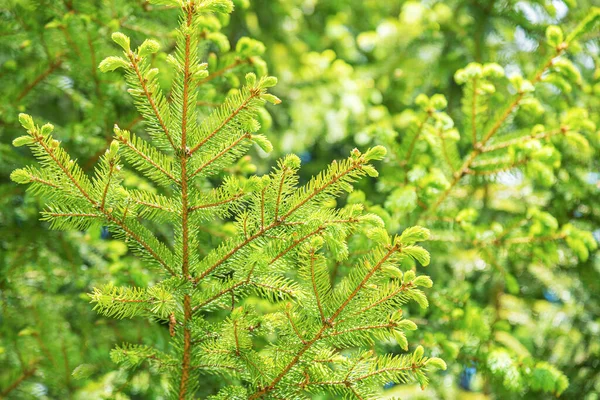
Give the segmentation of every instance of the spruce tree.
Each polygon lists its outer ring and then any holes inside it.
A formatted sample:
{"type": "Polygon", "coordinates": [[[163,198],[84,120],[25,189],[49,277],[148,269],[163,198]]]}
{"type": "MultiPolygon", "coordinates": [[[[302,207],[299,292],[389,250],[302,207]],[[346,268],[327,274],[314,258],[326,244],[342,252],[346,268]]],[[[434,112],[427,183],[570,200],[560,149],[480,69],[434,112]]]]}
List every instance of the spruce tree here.
{"type": "MultiPolygon", "coordinates": [[[[495,393],[505,398],[520,398],[525,393],[545,392],[560,395],[568,388],[568,378],[552,361],[555,357],[545,351],[543,340],[530,350],[522,342],[532,340],[519,329],[519,325],[535,326],[538,312],[543,319],[561,313],[560,303],[570,304],[566,289],[581,293],[584,289],[572,273],[576,265],[586,263],[598,247],[588,223],[574,219],[561,223],[548,202],[552,185],[583,188],[591,186],[586,174],[593,157],[598,128],[583,104],[569,108],[561,101],[555,101],[555,92],[569,93],[571,86],[583,84],[580,71],[566,54],[579,36],[589,33],[600,18],[600,10],[595,10],[566,36],[559,26],[548,26],[546,33],[546,56],[528,80],[518,73],[507,74],[498,63],[471,63],[456,72],[454,79],[464,89],[457,124],[446,111],[447,99],[441,94],[416,96],[417,109],[403,114],[403,135],[381,135],[380,140],[392,151],[382,172],[383,186],[389,191],[384,205],[393,218],[422,224],[432,228],[433,252],[446,254],[448,267],[436,266],[433,276],[435,280],[448,281],[458,278],[455,284],[436,294],[432,311],[426,318],[434,323],[424,340],[446,349],[446,357],[460,360],[462,386],[469,389],[473,372],[480,371],[495,393]],[[545,298],[560,305],[527,310],[524,295],[540,296],[542,291],[545,298]],[[443,335],[439,333],[448,330],[453,334],[443,335]]],[[[538,324],[545,330],[554,330],[553,324],[542,320],[538,324]]],[[[568,318],[579,319],[576,311],[568,318]]]]}
{"type": "MultiPolygon", "coordinates": [[[[253,2],[247,21],[258,20],[268,51],[266,57],[285,62],[273,63],[276,73],[285,78],[277,88],[283,100],[291,92],[300,99],[275,110],[275,119],[284,121],[282,148],[314,143],[306,153],[315,160],[353,144],[382,143],[392,151],[381,169],[381,179],[354,192],[349,200],[368,204],[367,210],[381,216],[392,233],[416,223],[432,228],[434,240],[427,245],[436,256],[429,268],[437,289],[430,300],[436,305],[420,316],[429,322],[413,334],[438,350],[450,366],[453,386],[444,381],[435,390],[443,399],[467,396],[464,391],[480,392],[505,399],[538,398],[541,390],[554,391],[565,376],[571,381],[561,397],[578,399],[598,388],[600,376],[592,364],[597,355],[594,336],[598,299],[598,256],[599,194],[597,187],[599,106],[597,26],[593,21],[594,1],[563,2],[541,1],[501,2],[490,0],[471,2],[460,1],[328,2],[326,7],[305,7],[300,14],[292,1],[274,9],[262,1],[253,2]],[[516,97],[519,76],[533,79],[543,70],[533,93],[525,93],[490,140],[506,147],[478,156],[473,168],[455,183],[452,168],[459,169],[474,149],[471,126],[474,119],[479,136],[486,133],[516,97]],[[560,25],[571,43],[556,58],[556,47],[545,37],[548,25],[560,25]],[[505,243],[489,241],[504,229],[514,235],[505,243]],[[450,185],[454,186],[436,208],[426,211],[450,185]],[[474,113],[472,72],[479,75],[474,113]],[[493,67],[502,74],[496,78],[485,77],[493,67]],[[318,118],[301,118],[307,112],[318,118]],[[553,66],[541,68],[552,58],[553,66]],[[587,17],[585,26],[577,27],[587,17]]],[[[244,29],[253,30],[252,23],[242,24],[244,29]]],[[[342,276],[348,272],[343,266],[337,272],[342,276]]]]}
{"type": "Polygon", "coordinates": [[[167,324],[172,342],[165,350],[151,344],[126,343],[112,350],[111,358],[126,369],[146,364],[168,377],[171,398],[193,398],[206,374],[222,377],[222,388],[213,398],[306,398],[318,392],[360,398],[375,398],[382,383],[416,381],[425,387],[429,368],[446,366],[441,359],[425,357],[421,345],[410,355],[377,354],[367,348],[377,341],[392,338],[408,350],[405,331],[417,329],[415,323],[402,317],[401,306],[412,300],[425,308],[428,302],[420,287],[431,287],[431,279],[401,269],[415,261],[425,266],[429,263],[429,253],[416,243],[428,238],[428,231],[420,227],[407,228],[401,235],[390,237],[378,217],[363,212],[359,204],[337,207],[335,199],[343,192],[351,192],[356,179],[378,175],[370,161],[382,159],[386,150],[377,146],[362,153],[355,149],[347,159],[334,163],[307,183],[298,187],[300,159],[292,154],[280,160],[269,175],[245,177],[227,175],[228,168],[244,154],[253,142],[267,152],[272,146],[265,136],[255,133],[261,128],[256,118],[265,101],[277,104],[281,100],[267,92],[277,79],[247,74],[245,87],[231,93],[208,117],[201,119],[198,112],[198,88],[209,75],[206,63],[201,63],[202,36],[199,28],[206,13],[230,14],[233,5],[228,0],[160,0],[153,3],[181,8],[175,53],[167,59],[175,75],[169,99],[163,93],[151,61],[160,44],[149,38],[132,51],[130,38],[118,31],[111,36],[123,50],[122,56],[110,56],[99,64],[103,72],[123,69],[136,107],[144,119],[149,141],[115,125],[113,141],[90,177],[52,135],[53,125],[38,126],[29,115],[21,114],[19,120],[28,133],[14,140],[16,146],[28,145],[41,164],[13,171],[12,179],[49,200],[42,217],[56,230],[83,230],[103,224],[147,264],[156,269],[156,283],[147,287],[119,287],[109,284],[96,288],[90,298],[96,310],[104,316],[119,318],[149,318],[167,324]],[[235,229],[217,246],[207,250],[198,233],[218,220],[233,220],[235,229]],[[352,263],[352,270],[342,281],[332,284],[329,271],[333,261],[352,263]],[[131,187],[125,179],[128,167],[147,177],[143,186],[131,187]],[[257,297],[270,303],[272,308],[254,307],[257,297]],[[157,224],[170,227],[157,233],[150,228],[157,224]]]}

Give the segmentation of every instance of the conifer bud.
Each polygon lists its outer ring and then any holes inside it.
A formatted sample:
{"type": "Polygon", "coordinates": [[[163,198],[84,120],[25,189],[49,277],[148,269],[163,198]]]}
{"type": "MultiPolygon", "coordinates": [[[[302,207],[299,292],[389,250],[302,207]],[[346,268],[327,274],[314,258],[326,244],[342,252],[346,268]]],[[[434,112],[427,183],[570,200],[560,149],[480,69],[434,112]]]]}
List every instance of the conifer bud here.
{"type": "Polygon", "coordinates": [[[41,131],[42,135],[48,135],[53,132],[54,128],[53,124],[47,123],[42,126],[41,131]]]}
{"type": "Polygon", "coordinates": [[[55,149],[59,147],[60,143],[58,140],[54,139],[53,139],[50,144],[51,148],[55,149]]]}
{"type": "Polygon", "coordinates": [[[395,339],[398,344],[403,350],[407,351],[408,349],[408,342],[406,337],[402,332],[398,330],[394,330],[393,333],[395,339]]]}
{"type": "Polygon", "coordinates": [[[262,85],[260,85],[264,88],[267,88],[275,86],[277,84],[278,80],[276,77],[272,76],[267,76],[269,77],[264,77],[262,81],[262,85]]]}
{"type": "Polygon", "coordinates": [[[212,12],[217,13],[228,14],[232,12],[234,7],[232,0],[213,0],[209,1],[204,1],[199,3],[205,12],[212,12]]]}
{"type": "Polygon", "coordinates": [[[422,108],[426,108],[429,104],[429,97],[426,95],[422,93],[415,98],[415,104],[420,107],[422,108]]]}
{"type": "Polygon", "coordinates": [[[269,153],[273,150],[273,146],[269,140],[263,135],[252,135],[252,139],[261,149],[267,153],[269,153]]]}
{"type": "Polygon", "coordinates": [[[440,358],[434,357],[432,357],[427,360],[425,364],[442,370],[446,370],[447,368],[445,361],[440,358]]]}
{"type": "Polygon", "coordinates": [[[563,42],[564,38],[563,33],[561,28],[555,25],[551,25],[547,27],[546,32],[546,39],[549,45],[550,45],[554,47],[558,47],[563,42]]]}
{"type": "Polygon", "coordinates": [[[311,240],[311,247],[316,250],[320,249],[323,246],[324,242],[323,238],[321,236],[317,235],[318,236],[314,236],[311,240]]]}
{"type": "Polygon", "coordinates": [[[404,272],[403,282],[405,283],[412,282],[415,278],[415,272],[411,270],[404,272]]]}
{"type": "Polygon", "coordinates": [[[399,308],[391,314],[390,319],[393,321],[400,321],[402,318],[403,314],[403,310],[400,308],[399,308]]]}
{"type": "Polygon", "coordinates": [[[19,184],[26,184],[32,182],[31,177],[28,171],[24,169],[17,169],[12,172],[10,176],[11,180],[19,184]]]}
{"type": "Polygon", "coordinates": [[[115,69],[122,68],[126,69],[129,67],[129,63],[120,57],[113,56],[109,56],[100,63],[98,67],[102,73],[117,70],[115,69]]]}
{"type": "Polygon", "coordinates": [[[426,228],[419,226],[414,226],[408,228],[403,231],[399,239],[401,243],[406,245],[421,241],[428,240],[430,236],[430,231],[426,228]]]}
{"type": "Polygon", "coordinates": [[[34,139],[30,136],[22,136],[14,139],[12,143],[14,147],[20,147],[24,145],[28,145],[33,143],[34,141],[34,139]]]}
{"type": "Polygon", "coordinates": [[[261,98],[267,101],[272,104],[277,105],[281,103],[281,99],[280,99],[276,96],[268,93],[266,94],[261,95],[261,98]]]}
{"type": "Polygon", "coordinates": [[[409,320],[404,320],[397,323],[397,328],[404,330],[408,330],[413,331],[417,329],[417,326],[413,321],[409,320]]]}
{"type": "Polygon", "coordinates": [[[111,157],[113,157],[117,155],[119,148],[119,143],[117,140],[113,140],[110,145],[110,153],[111,157]]]}
{"type": "Polygon", "coordinates": [[[193,72],[195,80],[196,79],[202,79],[208,76],[209,74],[208,67],[208,63],[204,62],[196,65],[193,72]]]}
{"type": "Polygon", "coordinates": [[[373,228],[367,231],[366,233],[369,238],[376,242],[381,244],[385,244],[389,243],[389,236],[387,232],[384,228],[380,227],[376,227],[378,228],[373,228]]]}
{"type": "Polygon", "coordinates": [[[244,129],[248,132],[256,132],[261,129],[260,128],[260,124],[258,120],[254,118],[249,118],[244,124],[244,129]]]}
{"type": "Polygon", "coordinates": [[[206,39],[210,41],[215,45],[219,52],[223,53],[229,51],[231,46],[229,40],[226,35],[225,35],[220,32],[211,32],[207,34],[206,39]]]}
{"type": "Polygon", "coordinates": [[[261,42],[247,37],[243,37],[236,43],[236,51],[241,57],[245,57],[258,56],[263,54],[266,50],[265,45],[261,42]]]}
{"type": "Polygon", "coordinates": [[[465,73],[467,74],[468,79],[480,78],[483,74],[483,72],[482,65],[478,63],[472,62],[467,65],[465,69],[465,73]]]}
{"type": "Polygon", "coordinates": [[[430,277],[425,275],[421,275],[421,276],[416,277],[413,282],[416,286],[420,286],[428,288],[432,288],[433,283],[430,277]]]}
{"type": "Polygon", "coordinates": [[[148,55],[156,53],[160,49],[160,45],[156,40],[150,39],[146,39],[138,48],[137,52],[139,57],[144,57],[148,55]]]}
{"type": "Polygon", "coordinates": [[[386,275],[392,278],[402,279],[403,274],[402,273],[399,269],[392,265],[388,265],[386,264],[381,267],[381,271],[386,275]]]}
{"type": "Polygon", "coordinates": [[[130,38],[120,32],[114,32],[111,36],[112,40],[116,43],[121,47],[122,47],[125,52],[129,52],[130,50],[130,38]]]}
{"type": "Polygon", "coordinates": [[[485,77],[492,78],[500,78],[504,76],[505,72],[503,67],[496,63],[488,63],[483,66],[483,74],[485,77]]]}
{"type": "Polygon", "coordinates": [[[387,151],[385,147],[380,145],[374,147],[367,150],[364,155],[365,160],[369,161],[372,160],[380,160],[384,158],[387,153],[387,151]]]}
{"type": "Polygon", "coordinates": [[[435,109],[438,110],[442,110],[446,108],[447,106],[447,101],[444,95],[438,94],[436,94],[431,97],[430,102],[431,106],[435,109]]]}
{"type": "Polygon", "coordinates": [[[286,156],[283,162],[283,164],[287,167],[291,169],[297,169],[299,168],[301,164],[301,160],[298,156],[294,154],[291,154],[286,156]]]}
{"type": "Polygon", "coordinates": [[[371,165],[366,164],[368,165],[362,165],[362,169],[369,177],[373,177],[374,178],[379,176],[379,174],[377,170],[371,165]]]}
{"type": "Polygon", "coordinates": [[[250,87],[254,87],[256,83],[256,75],[253,73],[247,73],[245,77],[246,81],[246,85],[250,87]]]}
{"type": "Polygon", "coordinates": [[[34,131],[35,129],[35,125],[31,116],[27,114],[21,113],[20,113],[18,119],[19,117],[19,121],[24,128],[30,131],[34,131]]]}
{"type": "Polygon", "coordinates": [[[413,360],[419,360],[423,357],[424,353],[424,349],[420,344],[415,350],[413,354],[413,360]]]}
{"type": "Polygon", "coordinates": [[[150,81],[159,73],[159,69],[157,68],[152,68],[145,74],[144,78],[146,81],[150,81]]]}
{"type": "Polygon", "coordinates": [[[377,215],[373,214],[366,214],[364,215],[359,217],[358,219],[362,222],[363,222],[379,227],[383,227],[385,224],[381,217],[377,215]]]}
{"type": "Polygon", "coordinates": [[[258,57],[252,57],[251,60],[255,71],[258,76],[263,76],[267,74],[268,72],[268,68],[266,63],[262,58],[258,57]]]}

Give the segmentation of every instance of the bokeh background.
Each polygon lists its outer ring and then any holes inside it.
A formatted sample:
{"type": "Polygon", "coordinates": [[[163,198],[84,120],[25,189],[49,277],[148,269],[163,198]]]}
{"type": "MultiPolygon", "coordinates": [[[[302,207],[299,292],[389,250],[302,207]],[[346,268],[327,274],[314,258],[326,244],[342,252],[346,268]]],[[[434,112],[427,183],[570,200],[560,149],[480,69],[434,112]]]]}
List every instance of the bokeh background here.
{"type": "MultiPolygon", "coordinates": [[[[109,144],[114,123],[142,134],[144,129],[119,74],[100,74],[97,65],[105,57],[117,53],[109,34],[120,29],[139,43],[149,36],[160,41],[163,49],[156,56],[167,91],[170,79],[165,56],[174,48],[175,11],[140,0],[3,0],[0,5],[0,398],[23,399],[161,399],[161,377],[143,368],[130,373],[116,369],[109,356],[110,349],[121,342],[167,342],[168,328],[150,321],[108,320],[92,312],[87,294],[104,282],[143,286],[153,283],[153,275],[103,228],[80,232],[51,232],[37,214],[43,202],[9,180],[10,171],[31,163],[30,155],[10,144],[22,132],[16,117],[20,111],[56,125],[56,136],[89,172],[109,144]]],[[[414,385],[389,385],[387,394],[409,399],[489,399],[540,398],[539,390],[555,384],[558,374],[527,379],[537,363],[546,362],[570,380],[562,398],[595,400],[600,390],[600,260],[592,243],[530,240],[517,248],[499,248],[486,256],[472,242],[521,216],[528,222],[527,237],[546,237],[569,225],[600,240],[600,132],[600,30],[591,28],[574,43],[568,57],[581,75],[557,81],[520,109],[510,126],[523,129],[539,124],[559,125],[565,121],[579,121],[580,144],[553,143],[561,162],[551,159],[521,174],[513,171],[493,178],[465,182],[440,218],[450,219],[451,225],[429,220],[435,240],[427,245],[432,254],[430,309],[411,311],[420,328],[408,340],[447,360],[448,372],[434,376],[426,393],[414,385]]],[[[447,98],[447,112],[460,132],[466,124],[461,106],[464,88],[454,80],[455,72],[472,62],[501,64],[508,74],[531,75],[548,54],[544,33],[548,25],[558,24],[567,32],[588,15],[595,0],[421,0],[235,0],[236,9],[230,18],[207,18],[205,54],[211,70],[223,72],[202,86],[199,107],[209,113],[228,91],[237,89],[246,72],[270,73],[280,79],[274,91],[284,103],[261,114],[262,130],[276,146],[271,155],[255,150],[228,172],[234,174],[263,173],[282,155],[293,151],[302,157],[304,178],[318,172],[333,159],[345,157],[352,148],[401,140],[421,108],[416,96],[442,94],[447,98]]],[[[392,233],[421,220],[417,200],[400,188],[392,162],[380,165],[381,179],[365,183],[345,201],[361,201],[385,220],[392,233]]],[[[217,244],[230,228],[225,224],[207,228],[205,240],[217,244]]],[[[425,144],[416,148],[425,170],[435,155],[425,144]]],[[[380,345],[392,352],[401,351],[393,342],[380,345]]],[[[203,387],[209,395],[215,387],[208,379],[203,387]]],[[[143,185],[141,178],[132,174],[126,178],[143,185]]],[[[344,275],[344,267],[331,273],[344,275]]]]}

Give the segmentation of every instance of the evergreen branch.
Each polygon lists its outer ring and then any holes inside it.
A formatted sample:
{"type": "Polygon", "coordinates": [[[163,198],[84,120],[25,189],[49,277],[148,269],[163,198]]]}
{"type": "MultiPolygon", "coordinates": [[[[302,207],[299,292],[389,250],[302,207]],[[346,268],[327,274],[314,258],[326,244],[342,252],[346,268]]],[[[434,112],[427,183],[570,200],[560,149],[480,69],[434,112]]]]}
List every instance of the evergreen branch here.
{"type": "Polygon", "coordinates": [[[561,127],[560,130],[551,131],[547,132],[541,132],[537,134],[529,135],[525,137],[518,138],[499,143],[486,146],[482,148],[482,153],[486,153],[491,152],[509,147],[516,144],[520,144],[531,141],[536,140],[546,139],[557,135],[566,133],[568,127],[561,127]]]}
{"type": "Polygon", "coordinates": [[[278,188],[277,197],[275,204],[274,220],[278,219],[279,210],[283,188],[283,187],[288,169],[287,165],[284,165],[281,172],[281,176],[278,188]]]}
{"type": "Polygon", "coordinates": [[[416,369],[421,368],[425,365],[423,364],[419,364],[421,365],[413,365],[406,367],[392,367],[384,368],[373,371],[369,373],[353,379],[355,380],[353,381],[358,382],[367,379],[373,376],[381,374],[387,372],[398,372],[413,371],[416,369]]]}
{"type": "MultiPolygon", "coordinates": [[[[165,205],[163,202],[167,200],[165,198],[164,201],[149,201],[148,199],[142,198],[135,195],[129,197],[137,204],[154,209],[159,210],[170,213],[176,212],[173,209],[165,205]]],[[[155,199],[162,199],[162,197],[158,197],[155,199]]]]}
{"type": "Polygon", "coordinates": [[[220,158],[227,153],[244,140],[249,138],[252,136],[248,133],[246,133],[240,137],[217,154],[212,158],[204,163],[195,170],[190,176],[191,178],[194,177],[220,158]]]}
{"type": "Polygon", "coordinates": [[[406,167],[410,161],[413,152],[417,142],[422,132],[425,125],[431,116],[431,112],[427,112],[425,118],[420,122],[418,126],[417,131],[411,141],[405,158],[400,164],[402,167],[406,167]]]}
{"type": "Polygon", "coordinates": [[[310,250],[310,270],[311,282],[317,305],[321,319],[324,324],[325,321],[325,316],[323,310],[319,293],[319,291],[317,288],[315,268],[315,249],[310,250]]]}
{"type": "MultiPolygon", "coordinates": [[[[465,160],[460,169],[454,174],[454,178],[450,184],[427,211],[431,213],[438,208],[440,204],[444,201],[456,185],[466,174],[474,160],[481,154],[488,141],[494,136],[517,107],[520,103],[525,95],[525,91],[520,91],[509,105],[504,110],[484,136],[481,141],[475,144],[473,150],[465,160]]],[[[544,72],[551,67],[554,60],[557,57],[567,48],[560,45],[556,50],[542,66],[534,76],[531,82],[532,85],[537,84],[541,79],[544,72]]]]}
{"type": "Polygon", "coordinates": [[[322,338],[333,337],[350,333],[360,331],[365,331],[379,329],[390,329],[394,327],[395,326],[391,323],[387,323],[389,324],[381,324],[365,326],[354,327],[343,331],[336,331],[322,336],[324,337],[322,338]]]}
{"type": "Polygon", "coordinates": [[[303,345],[304,344],[308,343],[306,341],[300,333],[293,320],[291,316],[288,308],[286,308],[284,312],[294,332],[303,345]]]}
{"type": "Polygon", "coordinates": [[[205,78],[199,81],[197,84],[199,86],[212,80],[222,75],[228,71],[237,67],[238,66],[251,63],[251,59],[243,59],[237,58],[234,62],[211,74],[205,78]]]}
{"type": "Polygon", "coordinates": [[[200,304],[197,305],[192,308],[192,312],[195,312],[205,307],[209,304],[213,302],[221,297],[226,294],[231,292],[240,287],[249,283],[249,278],[244,280],[236,283],[232,286],[228,288],[223,289],[200,304]]]}
{"type": "Polygon", "coordinates": [[[235,345],[236,351],[235,351],[237,356],[240,356],[240,347],[237,329],[237,321],[235,320],[232,321],[233,327],[233,334],[235,341],[235,345]]]}
{"type": "Polygon", "coordinates": [[[453,174],[456,172],[455,168],[448,153],[448,150],[446,145],[446,141],[442,133],[440,131],[440,135],[439,135],[441,142],[442,151],[444,158],[450,169],[453,174]]]}
{"type": "MultiPolygon", "coordinates": [[[[189,235],[188,216],[189,210],[187,166],[188,158],[191,154],[187,149],[188,100],[188,93],[190,81],[190,50],[191,34],[190,30],[194,13],[194,3],[189,3],[184,9],[186,16],[186,21],[187,29],[184,30],[185,41],[182,104],[181,150],[180,154],[181,172],[182,223],[181,229],[182,235],[182,275],[187,278],[189,275],[189,235]]],[[[192,316],[191,297],[189,294],[184,294],[184,333],[183,354],[181,366],[181,377],[179,389],[179,399],[182,400],[186,398],[187,388],[191,364],[191,354],[192,350],[191,329],[190,325],[192,316]]]]}
{"type": "Polygon", "coordinates": [[[299,362],[303,354],[307,351],[320,339],[327,328],[327,325],[322,325],[322,326],[315,336],[310,340],[305,343],[304,345],[297,353],[294,357],[274,379],[268,385],[261,388],[256,392],[249,397],[249,400],[254,400],[262,397],[273,390],[275,387],[283,378],[289,371],[293,367],[299,362]]]}
{"type": "Polygon", "coordinates": [[[5,398],[14,390],[24,381],[30,377],[36,372],[38,368],[35,362],[31,362],[23,371],[20,376],[4,389],[0,394],[0,398],[5,398]]]}
{"type": "Polygon", "coordinates": [[[400,246],[399,248],[398,245],[393,245],[387,252],[381,260],[373,267],[369,271],[362,280],[355,288],[352,292],[338,308],[332,315],[328,320],[331,324],[356,296],[364,286],[377,271],[383,266],[384,262],[388,260],[394,253],[400,250],[400,246]]]}
{"type": "MultiPolygon", "coordinates": [[[[232,286],[224,289],[209,298],[202,303],[197,305],[193,309],[194,312],[202,308],[226,294],[240,287],[254,283],[251,282],[251,277],[254,269],[253,265],[248,275],[243,281],[238,282],[232,286]]],[[[269,261],[268,266],[273,264],[307,239],[322,232],[325,228],[325,225],[321,225],[315,230],[294,241],[287,247],[269,261]]],[[[293,294],[289,290],[288,294],[293,294]]],[[[351,223],[356,221],[347,221],[351,223]]]]}
{"type": "Polygon", "coordinates": [[[163,175],[170,181],[179,185],[181,184],[180,180],[175,177],[172,172],[170,166],[170,160],[155,148],[143,140],[132,133],[122,130],[115,126],[116,139],[128,149],[132,153],[128,158],[130,162],[152,179],[164,184],[160,178],[160,174],[156,174],[155,169],[163,175]],[[144,165],[145,162],[149,165],[144,165]]]}
{"type": "Polygon", "coordinates": [[[244,192],[240,192],[227,199],[222,200],[217,202],[204,204],[197,205],[190,208],[190,211],[195,211],[201,209],[211,208],[230,203],[243,197],[245,193],[244,192]]]}
{"type": "Polygon", "coordinates": [[[50,63],[49,67],[39,75],[22,90],[17,97],[17,101],[21,101],[30,91],[58,68],[62,65],[63,60],[62,59],[62,54],[59,54],[54,61],[50,63]]]}
{"type": "Polygon", "coordinates": [[[281,380],[300,360],[303,354],[307,351],[318,341],[322,339],[328,329],[332,327],[336,319],[340,314],[356,296],[364,286],[370,279],[383,265],[392,255],[400,249],[397,245],[393,245],[384,255],[370,270],[352,292],[328,319],[325,320],[317,333],[308,341],[304,345],[296,354],[293,358],[269,384],[259,389],[249,397],[249,400],[259,399],[274,389],[281,380]]]}
{"type": "Polygon", "coordinates": [[[65,213],[51,212],[47,212],[43,214],[52,217],[69,217],[67,218],[76,217],[89,217],[96,218],[101,217],[101,215],[90,213],[65,213]]]}
{"type": "Polygon", "coordinates": [[[146,79],[142,75],[140,70],[138,61],[135,56],[133,52],[130,51],[127,55],[130,61],[138,80],[143,92],[157,120],[173,150],[177,151],[177,147],[175,144],[167,126],[150,92],[146,83],[146,79]]]}
{"type": "Polygon", "coordinates": [[[465,173],[470,175],[483,176],[495,175],[501,172],[505,172],[525,164],[530,160],[527,158],[522,159],[514,162],[504,166],[497,168],[493,170],[476,170],[468,169],[465,173]]]}
{"type": "Polygon", "coordinates": [[[54,150],[49,147],[43,135],[38,134],[37,129],[31,133],[35,141],[58,167],[84,198],[88,200],[94,207],[98,206],[97,202],[84,190],[81,184],[75,177],[71,172],[68,167],[64,165],[54,152],[54,150]]]}
{"type": "Polygon", "coordinates": [[[307,203],[336,183],[362,166],[357,162],[353,162],[346,170],[338,174],[334,174],[327,182],[320,186],[315,187],[300,201],[276,221],[260,229],[254,234],[247,238],[237,245],[202,272],[199,276],[194,279],[192,283],[196,284],[203,279],[235,254],[241,249],[270,230],[284,223],[290,216],[307,203]]]}
{"type": "MultiPolygon", "coordinates": [[[[143,240],[141,236],[127,226],[124,221],[115,217],[109,213],[105,212],[105,210],[102,210],[108,220],[118,226],[127,236],[131,238],[143,247],[150,256],[154,259],[170,274],[174,277],[178,276],[177,275],[168,262],[159,255],[147,241],[143,240]]],[[[152,239],[158,243],[162,244],[159,240],[152,236],[152,239]]]]}
{"type": "Polygon", "coordinates": [[[115,166],[113,162],[109,162],[109,170],[104,189],[101,197],[100,208],[103,209],[105,208],[106,199],[108,192],[110,186],[111,180],[115,166]]]}
{"type": "MultiPolygon", "coordinates": [[[[399,294],[414,287],[414,284],[411,282],[404,283],[391,293],[361,309],[352,315],[357,316],[366,312],[392,299],[399,294]]],[[[343,319],[338,321],[340,323],[347,319],[343,319]]]]}
{"type": "Polygon", "coordinates": [[[30,127],[29,131],[35,143],[42,149],[44,154],[52,161],[74,186],[77,190],[93,207],[98,209],[105,217],[108,220],[118,226],[130,237],[142,246],[148,253],[152,257],[157,261],[170,273],[175,276],[168,263],[164,260],[153,250],[151,246],[147,243],[121,220],[117,218],[108,210],[91,197],[74,174],[83,179],[85,177],[78,166],[73,161],[69,161],[70,167],[66,166],[63,161],[68,159],[67,155],[60,147],[50,148],[47,142],[51,137],[49,136],[47,141],[43,135],[39,133],[37,128],[30,127]]]}
{"type": "Polygon", "coordinates": [[[243,110],[247,108],[252,100],[260,96],[261,92],[260,90],[251,90],[249,96],[220,123],[212,132],[205,137],[188,152],[192,155],[205,144],[216,135],[231,121],[243,110]]]}
{"type": "Polygon", "coordinates": [[[508,238],[502,241],[506,244],[523,244],[539,242],[543,242],[559,240],[566,238],[566,234],[562,233],[559,234],[544,236],[524,237],[508,238]]]}
{"type": "Polygon", "coordinates": [[[35,182],[44,185],[56,189],[60,187],[56,184],[38,177],[32,176],[30,176],[31,182],[35,182]]]}
{"type": "Polygon", "coordinates": [[[321,225],[320,227],[298,239],[294,240],[287,248],[282,251],[272,259],[269,263],[269,265],[273,264],[274,263],[282,257],[286,255],[290,251],[296,247],[301,243],[312,236],[317,235],[325,229],[325,225],[321,225]]]}
{"type": "Polygon", "coordinates": [[[355,388],[351,385],[349,387],[350,389],[356,397],[360,400],[364,400],[364,399],[355,388]]]}
{"type": "Polygon", "coordinates": [[[278,286],[271,285],[264,283],[255,282],[251,282],[249,283],[253,286],[260,287],[288,294],[288,295],[292,296],[296,293],[294,291],[286,288],[276,287],[278,286]]]}

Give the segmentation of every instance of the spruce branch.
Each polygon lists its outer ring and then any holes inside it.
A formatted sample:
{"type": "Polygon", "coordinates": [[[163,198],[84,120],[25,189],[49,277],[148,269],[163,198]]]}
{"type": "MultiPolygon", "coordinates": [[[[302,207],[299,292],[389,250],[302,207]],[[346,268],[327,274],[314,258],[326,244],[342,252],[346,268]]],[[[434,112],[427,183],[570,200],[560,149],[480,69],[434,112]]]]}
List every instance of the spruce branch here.
{"type": "Polygon", "coordinates": [[[63,54],[58,54],[55,58],[50,64],[46,70],[45,70],[39,75],[22,90],[17,97],[17,101],[20,101],[30,93],[32,89],[33,89],[62,65],[63,61],[63,54]]]}
{"type": "MultiPolygon", "coordinates": [[[[483,135],[481,140],[474,143],[474,148],[466,158],[459,170],[454,173],[453,179],[448,186],[427,210],[429,214],[436,210],[447,197],[461,179],[466,175],[472,164],[483,151],[488,142],[499,130],[514,111],[519,105],[529,90],[518,88],[518,92],[516,96],[506,108],[501,112],[492,125],[483,135]]],[[[530,83],[532,90],[535,85],[541,81],[543,75],[552,65],[555,59],[562,54],[568,46],[567,44],[556,47],[554,54],[553,52],[534,75],[530,83]]]]}
{"type": "Polygon", "coordinates": [[[199,86],[211,81],[215,79],[229,71],[234,69],[239,66],[246,64],[251,64],[252,62],[251,58],[236,58],[236,60],[232,63],[212,73],[202,80],[198,81],[197,85],[199,86]]]}

